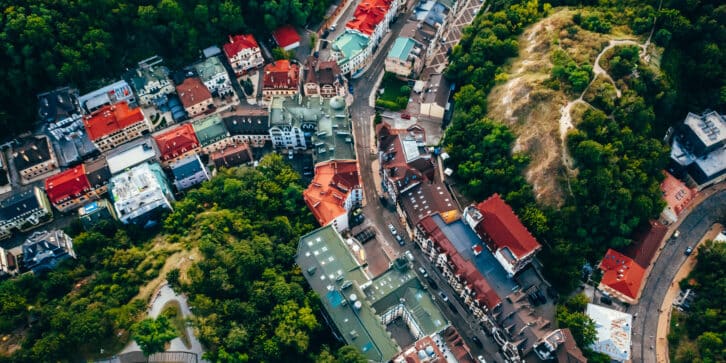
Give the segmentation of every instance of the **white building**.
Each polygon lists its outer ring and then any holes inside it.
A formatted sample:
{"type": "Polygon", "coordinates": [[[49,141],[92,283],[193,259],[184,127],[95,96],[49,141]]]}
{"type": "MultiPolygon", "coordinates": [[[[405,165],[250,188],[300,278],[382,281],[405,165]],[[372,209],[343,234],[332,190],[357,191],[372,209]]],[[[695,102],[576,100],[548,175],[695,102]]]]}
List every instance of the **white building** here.
{"type": "Polygon", "coordinates": [[[159,165],[155,163],[143,163],[111,178],[110,183],[110,192],[118,218],[124,223],[145,225],[155,220],[161,210],[172,210],[173,197],[164,173],[159,165]]]}
{"type": "Polygon", "coordinates": [[[597,305],[591,304],[587,305],[586,313],[595,323],[597,334],[597,340],[589,347],[595,351],[606,354],[611,357],[613,361],[622,362],[631,360],[630,352],[632,333],[632,315],[597,305]]]}
{"type": "Polygon", "coordinates": [[[201,80],[209,91],[209,92],[218,96],[229,95],[233,94],[231,82],[228,74],[218,57],[214,56],[194,65],[194,67],[198,74],[201,80]]]}
{"type": "Polygon", "coordinates": [[[226,56],[233,70],[237,76],[239,76],[250,70],[260,67],[265,63],[261,53],[261,50],[255,38],[250,34],[246,34],[244,35],[230,35],[229,39],[229,43],[224,44],[223,49],[226,56]]]}
{"type": "Polygon", "coordinates": [[[186,157],[170,165],[171,170],[174,177],[174,184],[178,191],[185,190],[210,179],[210,176],[206,168],[203,164],[197,153],[186,157]]]}

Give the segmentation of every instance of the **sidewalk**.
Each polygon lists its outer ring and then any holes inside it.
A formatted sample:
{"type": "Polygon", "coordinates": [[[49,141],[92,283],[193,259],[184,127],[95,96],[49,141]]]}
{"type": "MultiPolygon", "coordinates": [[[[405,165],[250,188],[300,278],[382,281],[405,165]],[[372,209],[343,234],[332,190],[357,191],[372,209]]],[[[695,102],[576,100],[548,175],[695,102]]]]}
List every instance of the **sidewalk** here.
{"type": "Polygon", "coordinates": [[[676,274],[665,296],[659,311],[658,325],[656,335],[656,358],[658,362],[669,362],[669,349],[667,337],[669,332],[672,309],[672,304],[680,290],[679,283],[682,279],[686,278],[695,267],[697,260],[698,247],[706,240],[712,240],[723,230],[723,226],[719,224],[714,224],[702,238],[694,248],[693,252],[685,261],[676,274]]]}

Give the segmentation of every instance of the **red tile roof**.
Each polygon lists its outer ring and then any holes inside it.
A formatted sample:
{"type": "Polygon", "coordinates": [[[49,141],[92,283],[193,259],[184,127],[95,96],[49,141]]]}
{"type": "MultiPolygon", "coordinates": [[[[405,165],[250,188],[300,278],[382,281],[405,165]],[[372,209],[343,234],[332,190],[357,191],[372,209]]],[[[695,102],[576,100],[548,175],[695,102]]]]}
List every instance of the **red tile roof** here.
{"type": "Polygon", "coordinates": [[[45,189],[50,201],[54,204],[57,204],[66,200],[81,196],[91,189],[90,184],[86,175],[84,164],[82,164],[54,175],[45,180],[45,189]]]}
{"type": "Polygon", "coordinates": [[[327,162],[316,164],[314,179],[303,193],[304,200],[315,217],[322,226],[326,225],[347,211],[344,207],[344,203],[352,190],[361,188],[361,182],[356,161],[344,161],[335,160],[327,162]]]}
{"type": "Polygon", "coordinates": [[[603,273],[601,283],[633,299],[637,299],[638,294],[646,271],[632,259],[610,248],[606,253],[599,266],[603,273]]]}
{"type": "Polygon", "coordinates": [[[673,211],[675,215],[679,215],[682,210],[686,208],[691,201],[697,194],[697,190],[689,188],[682,182],[666,171],[663,171],[665,178],[660,185],[660,188],[664,195],[664,200],[666,201],[667,207],[673,211]]]}
{"type": "Polygon", "coordinates": [[[90,139],[94,141],[106,136],[122,130],[136,123],[144,120],[144,116],[140,108],[130,109],[126,100],[114,105],[108,105],[103,107],[84,118],[84,125],[90,139]]]}
{"type": "Polygon", "coordinates": [[[172,159],[200,146],[191,124],[185,124],[154,136],[154,138],[161,154],[161,160],[166,161],[172,159]]]}
{"type": "Polygon", "coordinates": [[[649,266],[668,231],[668,228],[656,221],[650,221],[648,227],[640,230],[635,235],[634,242],[625,249],[625,254],[631,258],[637,263],[645,269],[649,266]]]}
{"type": "Polygon", "coordinates": [[[346,24],[347,29],[357,30],[366,35],[371,35],[374,31],[377,25],[383,21],[391,6],[392,0],[363,0],[355,10],[353,19],[346,24]]]}
{"type": "Polygon", "coordinates": [[[286,25],[279,28],[272,33],[273,38],[278,45],[283,48],[287,47],[300,41],[300,37],[296,30],[290,25],[286,25]]]}
{"type": "Polygon", "coordinates": [[[245,34],[243,35],[235,35],[229,37],[230,42],[223,45],[223,49],[225,53],[228,58],[232,58],[238,54],[242,51],[246,49],[255,48],[260,48],[256,40],[252,34],[245,34]]]}
{"type": "Polygon", "coordinates": [[[294,89],[298,87],[299,75],[299,65],[290,63],[288,60],[279,60],[275,62],[267,65],[264,67],[263,89],[294,89]]]}
{"type": "Polygon", "coordinates": [[[487,235],[490,240],[484,239],[489,244],[493,245],[493,250],[497,250],[506,246],[519,260],[542,247],[523,225],[512,209],[497,193],[477,205],[476,207],[482,215],[482,221],[476,227],[476,231],[482,236],[487,235]]]}
{"type": "Polygon", "coordinates": [[[184,107],[187,108],[212,98],[212,95],[200,79],[195,77],[185,79],[183,83],[177,86],[176,90],[184,107]]]}
{"type": "Polygon", "coordinates": [[[235,146],[229,146],[222,150],[212,153],[210,157],[216,167],[232,167],[253,161],[253,156],[247,143],[243,143],[235,146]]]}

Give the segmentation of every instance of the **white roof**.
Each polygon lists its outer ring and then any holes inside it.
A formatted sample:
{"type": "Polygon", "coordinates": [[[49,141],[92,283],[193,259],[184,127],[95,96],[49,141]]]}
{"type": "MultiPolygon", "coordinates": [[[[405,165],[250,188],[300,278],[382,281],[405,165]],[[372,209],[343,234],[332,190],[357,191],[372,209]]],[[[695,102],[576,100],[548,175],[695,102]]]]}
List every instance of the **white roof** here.
{"type": "Polygon", "coordinates": [[[107,161],[110,173],[113,175],[146,161],[155,157],[156,153],[153,147],[149,144],[143,143],[127,150],[107,157],[107,161]]]}
{"type": "Polygon", "coordinates": [[[588,304],[586,314],[595,322],[597,333],[597,341],[590,346],[594,350],[606,354],[616,361],[626,361],[630,359],[630,352],[632,328],[632,315],[597,305],[592,304],[588,304]]]}

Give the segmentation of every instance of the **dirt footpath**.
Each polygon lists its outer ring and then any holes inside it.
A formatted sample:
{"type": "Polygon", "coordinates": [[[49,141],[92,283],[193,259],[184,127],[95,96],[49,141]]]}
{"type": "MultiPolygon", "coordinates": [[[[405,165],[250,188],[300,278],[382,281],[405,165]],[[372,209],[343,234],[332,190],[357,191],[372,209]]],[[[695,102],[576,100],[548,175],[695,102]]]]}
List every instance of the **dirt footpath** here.
{"type": "Polygon", "coordinates": [[[680,289],[678,284],[682,279],[686,278],[695,267],[697,260],[696,256],[698,252],[697,247],[707,240],[712,240],[725,228],[720,224],[714,224],[707,232],[695,247],[693,253],[688,257],[679,270],[674,279],[669,289],[666,293],[663,303],[660,310],[657,332],[656,356],[658,362],[668,362],[669,360],[667,336],[669,332],[671,315],[673,309],[672,304],[678,295],[680,289]]]}

